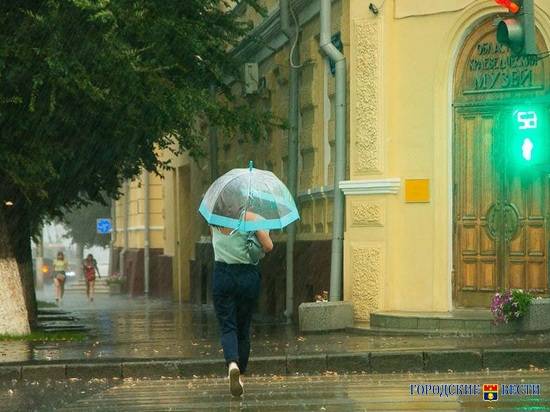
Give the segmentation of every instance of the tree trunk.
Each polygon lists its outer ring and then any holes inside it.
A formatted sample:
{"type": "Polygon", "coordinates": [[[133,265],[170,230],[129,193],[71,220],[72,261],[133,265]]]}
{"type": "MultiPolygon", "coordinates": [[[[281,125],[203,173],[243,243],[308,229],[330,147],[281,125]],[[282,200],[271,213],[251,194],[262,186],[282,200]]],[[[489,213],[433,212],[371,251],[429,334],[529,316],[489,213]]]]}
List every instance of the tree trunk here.
{"type": "MultiPolygon", "coordinates": [[[[30,333],[30,320],[28,308],[30,303],[33,301],[36,308],[36,301],[29,296],[26,300],[24,289],[28,287],[28,280],[24,281],[25,277],[20,275],[20,269],[26,270],[25,265],[19,262],[13,249],[10,233],[10,229],[7,223],[6,217],[0,204],[0,278],[1,282],[0,293],[0,310],[3,315],[0,318],[0,334],[21,335],[30,333]]],[[[34,297],[32,261],[29,272],[32,296],[34,297]]],[[[30,236],[29,238],[29,253],[30,251],[30,236]]]]}
{"type": "Polygon", "coordinates": [[[25,304],[30,326],[33,330],[37,325],[37,307],[34,283],[34,276],[31,245],[31,216],[23,202],[16,201],[16,205],[20,205],[9,209],[5,215],[5,220],[8,230],[8,239],[12,250],[17,262],[22,285],[25,304]]]}

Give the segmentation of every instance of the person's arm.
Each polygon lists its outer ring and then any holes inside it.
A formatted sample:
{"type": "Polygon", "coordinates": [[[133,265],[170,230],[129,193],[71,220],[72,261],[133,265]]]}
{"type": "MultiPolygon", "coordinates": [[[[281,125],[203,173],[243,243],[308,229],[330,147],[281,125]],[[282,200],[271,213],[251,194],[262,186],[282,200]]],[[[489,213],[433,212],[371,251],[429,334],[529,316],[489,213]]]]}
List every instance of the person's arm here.
{"type": "Polygon", "coordinates": [[[272,251],[273,247],[273,243],[271,239],[268,231],[264,231],[263,230],[259,231],[256,231],[255,234],[262,247],[263,251],[267,253],[272,251]]]}
{"type": "MultiPolygon", "coordinates": [[[[255,234],[262,247],[263,251],[267,253],[273,250],[273,243],[269,235],[269,231],[260,230],[255,232],[255,234]]],[[[252,212],[246,212],[245,220],[256,220],[260,216],[252,212]]]]}

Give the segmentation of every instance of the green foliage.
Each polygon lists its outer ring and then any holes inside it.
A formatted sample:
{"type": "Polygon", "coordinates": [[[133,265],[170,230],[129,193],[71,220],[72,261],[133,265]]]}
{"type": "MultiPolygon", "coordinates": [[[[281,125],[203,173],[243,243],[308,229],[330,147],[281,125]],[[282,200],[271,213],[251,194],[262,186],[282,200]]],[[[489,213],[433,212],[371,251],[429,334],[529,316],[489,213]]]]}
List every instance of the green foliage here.
{"type": "Polygon", "coordinates": [[[65,332],[49,332],[37,331],[31,333],[27,335],[12,335],[0,334],[0,341],[18,341],[39,342],[62,341],[76,341],[80,342],[86,340],[86,334],[82,332],[71,332],[73,331],[65,332]]]}
{"type": "Polygon", "coordinates": [[[59,306],[55,304],[56,303],[37,300],[37,307],[40,308],[56,308],[59,306]]]}
{"type": "MultiPolygon", "coordinates": [[[[260,108],[248,106],[233,96],[224,81],[228,76],[237,78],[239,65],[228,51],[245,36],[250,27],[225,8],[230,2],[219,0],[22,0],[0,2],[0,209],[6,199],[15,203],[7,213],[12,228],[21,227],[17,219],[33,232],[43,218],[59,216],[66,210],[117,195],[122,181],[137,175],[142,168],[155,172],[168,166],[158,155],[162,149],[188,152],[195,157],[202,156],[203,126],[205,119],[229,133],[258,138],[265,136],[272,122],[271,115],[260,108]],[[215,94],[208,91],[214,85],[215,94]]],[[[261,11],[257,0],[242,0],[257,9],[261,11]]]]}
{"type": "Polygon", "coordinates": [[[519,313],[519,317],[525,315],[534,297],[531,293],[525,292],[520,289],[513,289],[512,292],[512,305],[516,304],[515,305],[515,312],[519,313]]]}
{"type": "Polygon", "coordinates": [[[93,203],[72,211],[66,214],[63,219],[64,225],[67,230],[66,238],[71,238],[73,242],[81,245],[85,248],[96,246],[105,247],[109,245],[110,239],[110,235],[98,234],[96,228],[97,219],[110,217],[110,206],[99,203],[93,203]]]}

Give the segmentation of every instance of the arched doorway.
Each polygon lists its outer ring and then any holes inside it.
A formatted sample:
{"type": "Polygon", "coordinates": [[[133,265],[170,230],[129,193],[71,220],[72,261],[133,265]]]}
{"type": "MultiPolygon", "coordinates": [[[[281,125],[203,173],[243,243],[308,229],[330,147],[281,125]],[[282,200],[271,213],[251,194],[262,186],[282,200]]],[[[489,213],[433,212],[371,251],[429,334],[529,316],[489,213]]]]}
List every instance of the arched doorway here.
{"type": "MultiPolygon", "coordinates": [[[[550,121],[550,63],[543,60],[512,55],[507,48],[497,43],[493,21],[488,20],[478,26],[467,38],[457,61],[454,80],[453,113],[454,117],[453,146],[453,301],[455,307],[487,307],[493,294],[500,289],[511,288],[530,289],[542,294],[548,290],[549,266],[548,262],[549,242],[549,174],[541,169],[517,165],[512,151],[514,143],[514,119],[518,119],[518,113],[529,113],[542,123],[550,121]]],[[[547,50],[540,34],[538,40],[539,50],[547,50]]]]}

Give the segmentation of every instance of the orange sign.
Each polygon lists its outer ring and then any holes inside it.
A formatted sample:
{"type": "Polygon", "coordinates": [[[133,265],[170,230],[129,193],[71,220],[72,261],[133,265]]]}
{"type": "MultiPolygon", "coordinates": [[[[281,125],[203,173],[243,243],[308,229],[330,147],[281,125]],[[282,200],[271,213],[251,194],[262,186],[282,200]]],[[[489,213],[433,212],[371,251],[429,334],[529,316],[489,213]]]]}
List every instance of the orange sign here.
{"type": "Polygon", "coordinates": [[[429,179],[405,179],[405,201],[409,203],[426,203],[430,202],[429,179]]]}

